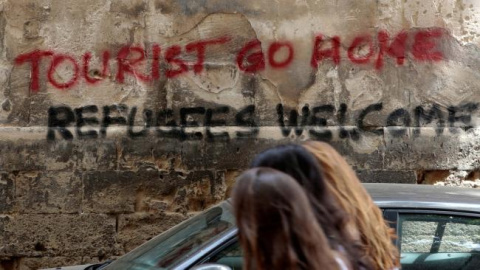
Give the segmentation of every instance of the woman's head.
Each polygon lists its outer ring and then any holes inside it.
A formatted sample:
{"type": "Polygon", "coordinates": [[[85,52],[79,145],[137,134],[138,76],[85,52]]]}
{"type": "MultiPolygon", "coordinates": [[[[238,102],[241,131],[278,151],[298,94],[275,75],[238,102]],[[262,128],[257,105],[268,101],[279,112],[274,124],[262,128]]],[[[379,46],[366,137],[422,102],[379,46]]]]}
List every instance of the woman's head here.
{"type": "Polygon", "coordinates": [[[293,144],[286,145],[281,145],[267,150],[257,155],[252,162],[250,168],[261,167],[266,167],[275,169],[283,172],[289,175],[297,181],[305,189],[315,193],[315,197],[323,196],[326,191],[326,187],[321,170],[314,156],[301,146],[293,144]]]}
{"type": "Polygon", "coordinates": [[[358,236],[366,250],[366,256],[372,259],[375,269],[391,269],[398,265],[398,251],[391,241],[395,236],[394,232],[388,227],[383,218],[381,210],[377,207],[357,177],[353,170],[342,156],[332,147],[328,143],[310,141],[303,144],[306,150],[313,154],[323,170],[328,190],[335,198],[338,203],[352,218],[348,227],[354,227],[358,232],[358,236]]]}
{"type": "Polygon", "coordinates": [[[270,269],[337,269],[336,263],[325,236],[316,219],[304,190],[296,181],[289,176],[279,171],[267,168],[256,168],[244,172],[238,179],[232,193],[233,205],[239,231],[239,239],[244,251],[246,270],[255,269],[259,270],[270,269]]]}

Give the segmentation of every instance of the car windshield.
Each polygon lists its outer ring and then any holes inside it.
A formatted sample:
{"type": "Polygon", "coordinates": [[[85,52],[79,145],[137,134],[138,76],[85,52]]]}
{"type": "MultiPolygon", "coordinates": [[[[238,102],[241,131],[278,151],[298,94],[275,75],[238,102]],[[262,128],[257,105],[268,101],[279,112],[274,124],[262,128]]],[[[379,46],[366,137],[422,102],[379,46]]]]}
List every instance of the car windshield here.
{"type": "Polygon", "coordinates": [[[107,267],[106,269],[133,269],[137,270],[150,269],[169,269],[175,266],[200,250],[209,243],[219,238],[235,226],[235,222],[230,203],[226,201],[190,219],[163,233],[122,257],[107,267]]]}

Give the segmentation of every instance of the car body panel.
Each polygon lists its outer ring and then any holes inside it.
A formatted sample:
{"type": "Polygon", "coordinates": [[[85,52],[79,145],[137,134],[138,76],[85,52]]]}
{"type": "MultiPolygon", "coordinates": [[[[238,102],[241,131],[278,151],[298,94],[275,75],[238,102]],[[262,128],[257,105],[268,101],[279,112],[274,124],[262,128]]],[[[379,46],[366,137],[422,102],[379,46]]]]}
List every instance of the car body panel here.
{"type": "Polygon", "coordinates": [[[93,264],[89,264],[85,265],[78,265],[74,266],[60,267],[54,268],[42,269],[45,270],[83,270],[92,265],[93,264]]]}
{"type": "Polygon", "coordinates": [[[392,184],[371,183],[363,185],[377,205],[382,208],[401,208],[443,210],[447,210],[467,212],[480,213],[480,190],[466,188],[425,185],[403,184],[392,184]]]}
{"type": "Polygon", "coordinates": [[[236,238],[237,233],[237,229],[235,228],[228,231],[220,238],[214,242],[204,248],[199,252],[190,258],[186,260],[174,268],[175,269],[186,269],[204,258],[209,255],[221,245],[231,240],[236,238]]]}

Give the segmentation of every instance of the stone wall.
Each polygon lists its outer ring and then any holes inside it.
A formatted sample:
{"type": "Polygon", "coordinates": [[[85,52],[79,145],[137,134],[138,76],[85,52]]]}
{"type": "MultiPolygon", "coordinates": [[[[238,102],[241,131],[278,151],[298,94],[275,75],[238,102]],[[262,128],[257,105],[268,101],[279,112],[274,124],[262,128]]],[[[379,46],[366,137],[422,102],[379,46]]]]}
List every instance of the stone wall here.
{"type": "Polygon", "coordinates": [[[378,0],[297,1],[203,0],[188,1],[105,0],[1,0],[0,5],[0,151],[0,269],[36,269],[40,267],[95,262],[119,256],[191,215],[224,199],[238,174],[256,153],[274,145],[311,139],[329,141],[343,154],[365,182],[435,183],[446,180],[448,184],[476,186],[479,175],[479,133],[480,3],[474,0],[442,1],[378,0]]]}

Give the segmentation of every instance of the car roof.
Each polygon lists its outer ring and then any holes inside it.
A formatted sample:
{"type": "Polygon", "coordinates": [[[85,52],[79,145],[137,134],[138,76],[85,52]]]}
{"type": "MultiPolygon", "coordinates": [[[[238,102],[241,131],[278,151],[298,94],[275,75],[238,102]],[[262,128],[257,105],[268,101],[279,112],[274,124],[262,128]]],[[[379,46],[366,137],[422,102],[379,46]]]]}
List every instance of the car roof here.
{"type": "Polygon", "coordinates": [[[412,184],[370,183],[365,183],[364,186],[367,190],[377,205],[382,208],[416,208],[423,209],[446,210],[473,212],[480,213],[480,189],[428,185],[412,184]]]}

